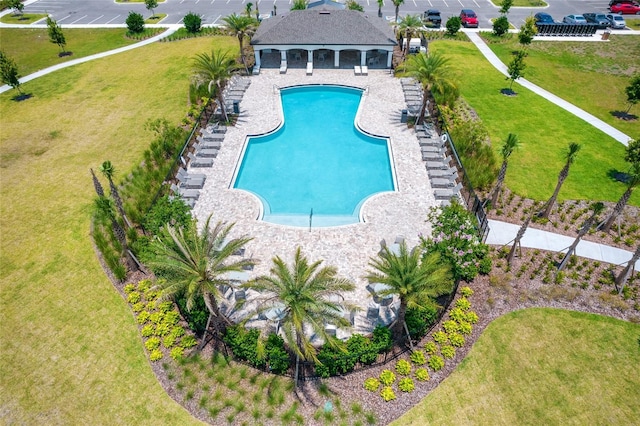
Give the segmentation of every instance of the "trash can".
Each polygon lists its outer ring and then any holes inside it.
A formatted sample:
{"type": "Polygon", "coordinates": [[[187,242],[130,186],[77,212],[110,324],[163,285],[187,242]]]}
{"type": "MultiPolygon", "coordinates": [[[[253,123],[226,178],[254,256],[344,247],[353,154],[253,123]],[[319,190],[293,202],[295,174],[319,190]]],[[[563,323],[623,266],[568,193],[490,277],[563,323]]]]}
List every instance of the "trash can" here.
{"type": "Polygon", "coordinates": [[[239,114],[240,112],[239,105],[239,101],[235,100],[233,102],[233,113],[235,114],[239,114]]]}
{"type": "Polygon", "coordinates": [[[401,112],[401,123],[407,123],[408,119],[408,111],[405,109],[404,108],[401,112]]]}
{"type": "Polygon", "coordinates": [[[605,30],[602,34],[601,40],[609,40],[609,35],[610,37],[611,31],[609,30],[605,30]]]}

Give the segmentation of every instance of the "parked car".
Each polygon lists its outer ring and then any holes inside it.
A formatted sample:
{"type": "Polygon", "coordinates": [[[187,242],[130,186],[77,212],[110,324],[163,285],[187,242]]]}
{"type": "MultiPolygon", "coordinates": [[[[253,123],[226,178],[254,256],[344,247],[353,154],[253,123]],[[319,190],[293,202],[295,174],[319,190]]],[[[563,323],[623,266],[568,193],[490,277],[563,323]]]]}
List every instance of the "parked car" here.
{"type": "Polygon", "coordinates": [[[607,19],[609,20],[611,24],[611,28],[616,29],[625,29],[626,27],[626,23],[624,19],[621,15],[615,14],[606,14],[607,19]]]}
{"type": "Polygon", "coordinates": [[[618,3],[611,6],[610,5],[610,10],[612,13],[625,14],[640,14],[640,6],[636,5],[637,4],[622,3],[618,3]]]}
{"type": "Polygon", "coordinates": [[[547,13],[541,12],[539,12],[534,15],[535,23],[538,24],[538,23],[543,24],[551,24],[555,23],[554,18],[553,20],[552,16],[547,13]]]}
{"type": "Polygon", "coordinates": [[[611,24],[604,14],[594,13],[584,13],[583,15],[589,24],[590,23],[596,24],[598,29],[604,29],[608,28],[611,24]]]}
{"type": "Polygon", "coordinates": [[[587,22],[583,15],[575,14],[577,15],[568,15],[563,18],[563,22],[569,24],[586,24],[587,22]]]}
{"type": "Polygon", "coordinates": [[[469,9],[462,9],[460,14],[460,18],[462,22],[462,24],[465,28],[472,27],[477,28],[478,26],[478,19],[476,14],[473,10],[469,9]]]}
{"type": "Polygon", "coordinates": [[[610,0],[609,4],[609,8],[610,7],[616,4],[626,3],[631,4],[637,4],[639,3],[635,0],[610,0]]]}
{"type": "Polygon", "coordinates": [[[428,10],[424,12],[423,19],[424,22],[430,23],[437,27],[441,27],[441,15],[439,10],[435,9],[428,9],[428,10]]]}

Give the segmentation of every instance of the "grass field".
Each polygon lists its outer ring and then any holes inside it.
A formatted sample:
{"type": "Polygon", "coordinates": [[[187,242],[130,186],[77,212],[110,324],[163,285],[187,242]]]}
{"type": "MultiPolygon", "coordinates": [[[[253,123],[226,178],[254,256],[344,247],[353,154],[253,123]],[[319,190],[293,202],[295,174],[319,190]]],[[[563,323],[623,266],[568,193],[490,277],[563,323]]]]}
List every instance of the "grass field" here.
{"type": "MultiPolygon", "coordinates": [[[[570,141],[581,144],[582,148],[559,195],[559,199],[583,199],[617,201],[626,189],[624,185],[611,179],[608,174],[610,170],[626,170],[628,166],[624,160],[624,146],[595,128],[537,95],[517,85],[513,86],[519,95],[515,97],[508,97],[501,94],[500,89],[508,87],[508,81],[484,59],[471,43],[444,41],[435,41],[430,45],[432,50],[441,52],[451,59],[454,66],[459,71],[462,95],[472,106],[489,129],[494,150],[498,151],[502,141],[510,132],[518,135],[523,146],[510,157],[506,181],[507,185],[519,195],[545,201],[552,193],[557,181],[558,174],[564,164],[563,156],[570,141]]],[[[632,205],[640,205],[640,193],[635,192],[631,200],[632,205]]]]}
{"type": "MultiPolygon", "coordinates": [[[[543,7],[548,5],[547,3],[541,0],[514,0],[513,3],[512,7],[543,7]]],[[[492,3],[496,6],[500,7],[502,2],[503,1],[495,0],[491,0],[492,3]]]]}
{"type": "Polygon", "coordinates": [[[163,20],[165,17],[166,19],[167,14],[161,13],[157,13],[145,19],[145,24],[156,24],[163,20]]]}
{"type": "Polygon", "coordinates": [[[47,17],[47,14],[23,14],[19,15],[9,14],[0,18],[0,22],[8,24],[12,24],[25,25],[33,23],[47,17]]]}
{"type": "Polygon", "coordinates": [[[454,372],[429,395],[392,425],[560,425],[564,424],[587,425],[636,425],[640,416],[640,376],[637,369],[640,364],[640,325],[601,316],[554,309],[528,309],[503,316],[490,324],[467,356],[454,372]]]}
{"type": "Polygon", "coordinates": [[[66,50],[73,52],[73,55],[59,57],[60,47],[50,42],[46,29],[26,29],[0,28],[0,48],[17,63],[19,73],[23,76],[56,64],[97,53],[136,43],[138,41],[125,38],[126,29],[121,28],[113,29],[94,28],[88,29],[64,29],[64,33],[67,43],[66,50]]]}
{"type": "Polygon", "coordinates": [[[163,391],[148,365],[133,317],[126,304],[108,281],[98,263],[89,236],[89,215],[94,194],[89,171],[109,158],[116,166],[116,180],[120,180],[141,158],[152,137],[144,128],[146,120],[163,117],[176,124],[185,116],[191,58],[196,54],[210,50],[214,43],[238,50],[235,38],[200,38],[187,41],[157,44],[62,70],[25,84],[24,89],[35,96],[24,102],[11,101],[12,91],[0,95],[0,178],[0,228],[2,232],[0,255],[0,342],[0,404],[3,424],[192,424],[196,421],[163,391]]]}
{"type": "MultiPolygon", "coordinates": [[[[588,42],[549,42],[541,41],[532,43],[526,62],[525,78],[543,87],[553,93],[571,102],[621,131],[635,138],[640,138],[640,121],[624,121],[613,116],[610,112],[623,110],[627,108],[625,88],[629,83],[634,72],[640,72],[640,36],[612,35],[608,43],[588,42]]],[[[510,63],[512,51],[519,48],[516,37],[511,37],[509,41],[489,44],[492,49],[504,63],[510,63]]],[[[630,112],[640,116],[640,105],[636,105],[630,112]]]]}

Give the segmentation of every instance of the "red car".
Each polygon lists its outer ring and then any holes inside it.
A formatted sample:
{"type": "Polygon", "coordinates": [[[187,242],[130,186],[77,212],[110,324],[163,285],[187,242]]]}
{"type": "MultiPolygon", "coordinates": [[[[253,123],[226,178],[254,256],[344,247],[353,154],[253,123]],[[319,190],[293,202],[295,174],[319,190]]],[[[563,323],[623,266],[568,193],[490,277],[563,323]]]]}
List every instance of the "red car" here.
{"type": "Polygon", "coordinates": [[[461,22],[462,24],[465,28],[472,27],[477,28],[478,26],[478,19],[476,14],[473,10],[469,9],[462,9],[460,15],[461,22]]]}
{"type": "Polygon", "coordinates": [[[617,3],[619,4],[615,4],[610,7],[610,11],[613,13],[624,14],[640,14],[640,6],[634,4],[624,3],[617,3]]]}

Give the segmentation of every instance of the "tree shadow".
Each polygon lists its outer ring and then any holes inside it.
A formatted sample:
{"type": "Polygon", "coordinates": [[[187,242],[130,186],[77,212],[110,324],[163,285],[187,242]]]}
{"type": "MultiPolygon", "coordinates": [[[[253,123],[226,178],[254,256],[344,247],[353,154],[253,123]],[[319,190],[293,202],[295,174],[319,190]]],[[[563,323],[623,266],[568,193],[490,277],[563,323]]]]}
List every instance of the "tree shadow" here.
{"type": "Polygon", "coordinates": [[[628,173],[620,171],[616,169],[611,169],[607,172],[607,176],[613,180],[627,184],[631,178],[631,177],[628,173]]]}
{"type": "Polygon", "coordinates": [[[517,93],[511,89],[507,88],[502,88],[504,89],[500,89],[500,91],[503,95],[511,97],[513,97],[517,96],[517,93]]]}
{"type": "Polygon", "coordinates": [[[634,121],[638,119],[638,116],[633,114],[628,113],[624,111],[610,111],[610,114],[615,117],[621,120],[628,121],[634,121]]]}
{"type": "Polygon", "coordinates": [[[34,96],[30,93],[20,93],[20,94],[13,96],[11,99],[17,102],[20,102],[29,99],[34,96]]]}
{"type": "Polygon", "coordinates": [[[71,56],[74,53],[70,51],[64,51],[66,52],[62,52],[58,53],[58,56],[61,57],[71,56]]]}

